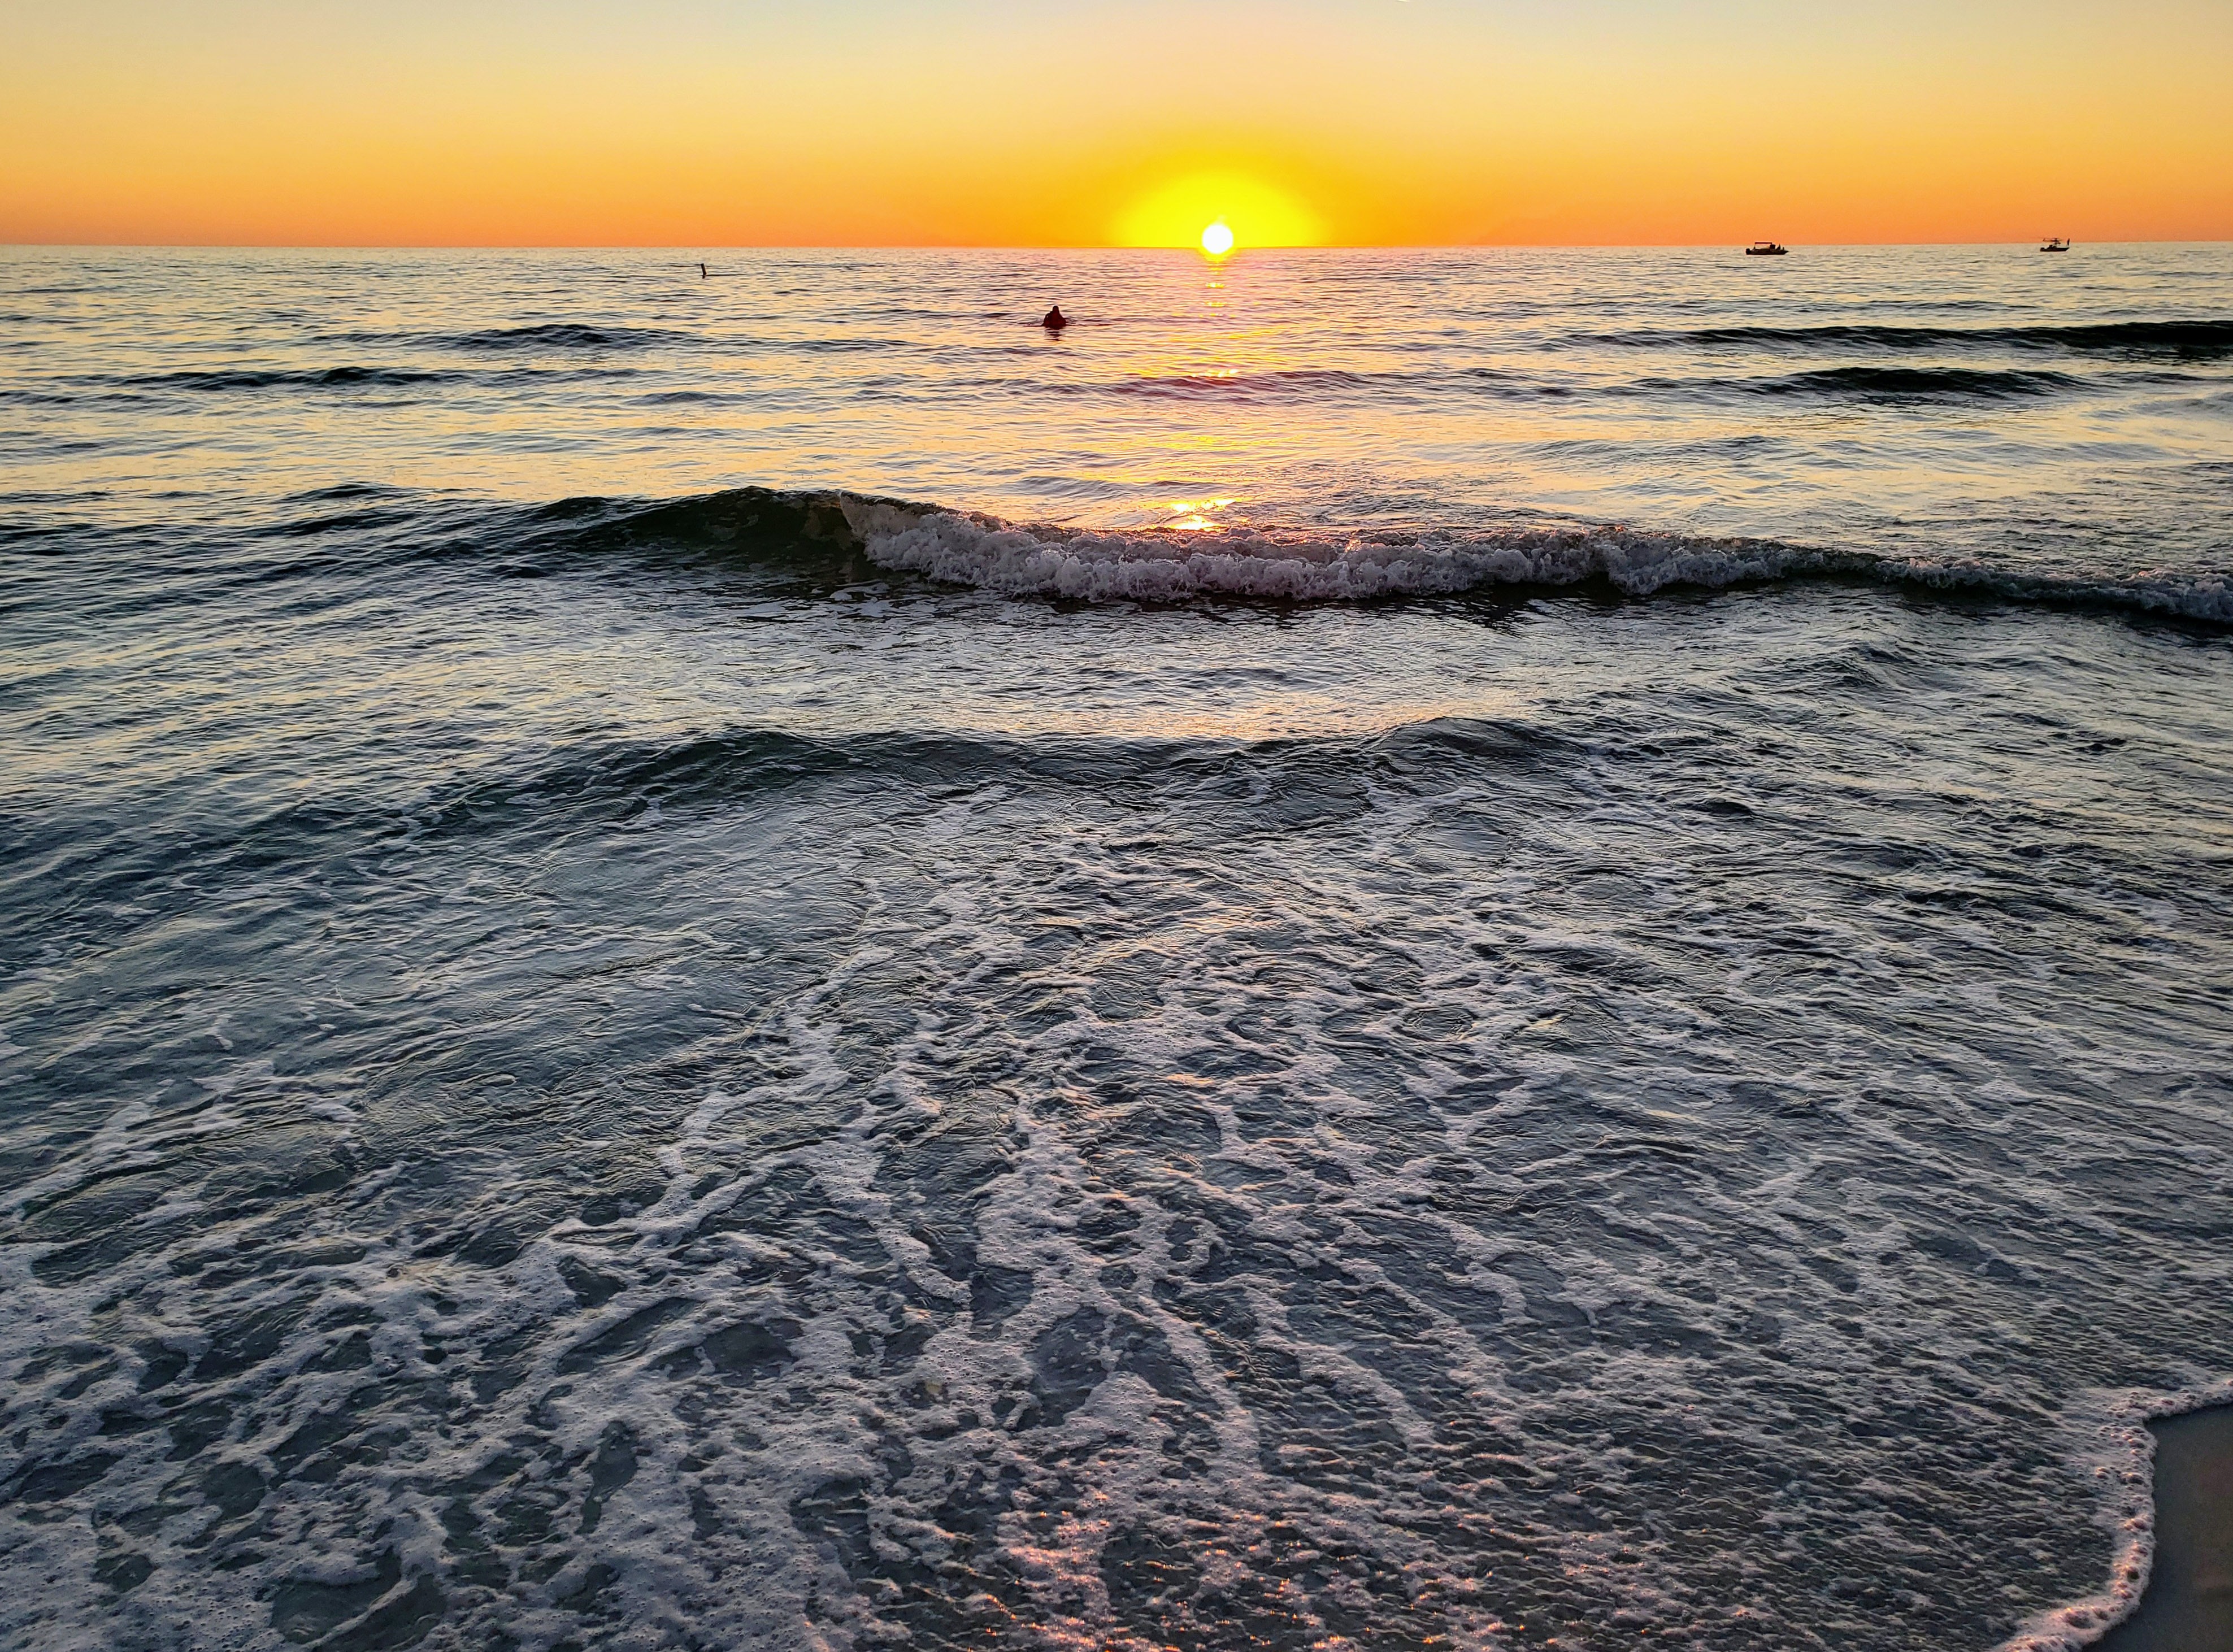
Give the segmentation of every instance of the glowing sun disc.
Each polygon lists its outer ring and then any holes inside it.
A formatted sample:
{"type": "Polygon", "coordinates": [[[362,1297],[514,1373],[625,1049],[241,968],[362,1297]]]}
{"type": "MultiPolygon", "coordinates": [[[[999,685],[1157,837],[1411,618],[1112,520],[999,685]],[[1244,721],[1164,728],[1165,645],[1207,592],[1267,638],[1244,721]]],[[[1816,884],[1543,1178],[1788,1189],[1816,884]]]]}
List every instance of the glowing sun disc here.
{"type": "Polygon", "coordinates": [[[1203,251],[1212,257],[1223,257],[1232,251],[1235,244],[1234,231],[1221,218],[1211,223],[1202,230],[1200,239],[1203,251]]]}

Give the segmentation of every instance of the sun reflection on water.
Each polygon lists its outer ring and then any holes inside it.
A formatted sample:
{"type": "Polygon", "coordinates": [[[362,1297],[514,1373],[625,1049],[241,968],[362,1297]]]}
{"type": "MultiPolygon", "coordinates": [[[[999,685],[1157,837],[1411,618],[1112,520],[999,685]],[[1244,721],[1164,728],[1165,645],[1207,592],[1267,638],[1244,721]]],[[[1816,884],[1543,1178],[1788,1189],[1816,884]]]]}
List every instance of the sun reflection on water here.
{"type": "Polygon", "coordinates": [[[1229,511],[1237,501],[1232,497],[1222,497],[1200,499],[1171,501],[1168,508],[1173,518],[1162,525],[1172,530],[1192,532],[1214,530],[1232,525],[1229,522],[1220,520],[1215,513],[1229,511]]]}

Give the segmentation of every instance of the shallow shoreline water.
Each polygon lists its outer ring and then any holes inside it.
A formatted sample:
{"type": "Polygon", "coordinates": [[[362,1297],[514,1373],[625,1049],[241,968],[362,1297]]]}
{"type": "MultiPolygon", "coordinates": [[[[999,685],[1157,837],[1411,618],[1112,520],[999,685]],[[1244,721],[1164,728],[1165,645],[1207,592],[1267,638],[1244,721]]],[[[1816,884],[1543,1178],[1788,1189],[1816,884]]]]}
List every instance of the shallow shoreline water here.
{"type": "Polygon", "coordinates": [[[2233,1408],[2220,1407],[2157,1420],[2149,1426],[2156,1445],[2152,1480],[2155,1545],[2146,1591],[2135,1612],[2100,1643],[2106,1652],[2212,1652],[2233,1645],[2233,1408]]]}

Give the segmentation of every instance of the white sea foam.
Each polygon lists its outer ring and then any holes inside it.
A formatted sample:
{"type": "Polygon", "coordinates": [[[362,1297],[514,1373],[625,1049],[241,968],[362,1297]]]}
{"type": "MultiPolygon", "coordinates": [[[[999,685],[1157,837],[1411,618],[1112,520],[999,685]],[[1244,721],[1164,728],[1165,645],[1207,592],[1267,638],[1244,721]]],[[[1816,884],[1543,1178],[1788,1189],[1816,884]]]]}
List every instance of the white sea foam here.
{"type": "Polygon", "coordinates": [[[1123,532],[1011,524],[991,517],[847,498],[848,522],[879,564],[999,591],[1088,600],[1169,601],[1201,594],[1310,601],[1449,594],[1494,584],[1570,584],[1600,578],[1632,595],[1646,595],[1677,584],[1714,587],[1859,563],[1828,553],[1755,541],[1702,539],[1614,528],[1344,534],[1300,530],[1123,532]]]}
{"type": "Polygon", "coordinates": [[[2148,1422],[2233,1402],[2233,1380],[2220,1379],[2174,1392],[2126,1390],[2087,1395],[2071,1407],[2072,1466],[2093,1484],[2097,1493],[2096,1520],[2113,1533],[2114,1552],[2107,1583],[2100,1593],[2043,1611],[2029,1619],[1995,1652],[2072,1652],[2094,1642],[2138,1610],[2152,1574],[2157,1538],[2152,1469],[2156,1447],[2148,1422]]]}
{"type": "Polygon", "coordinates": [[[1970,561],[1937,563],[1747,538],[1701,537],[1613,526],[1416,531],[1247,528],[1127,532],[1011,523],[981,514],[836,495],[851,530],[879,565],[1004,593],[1090,601],[1169,602],[1205,595],[1312,602],[1448,595],[1494,586],[1569,586],[1598,581],[1635,597],[1677,588],[1708,589],[1822,575],[2031,602],[2095,604],[2233,624],[2233,582],[2217,574],[2145,573],[2126,577],[2036,572],[1970,561]]]}

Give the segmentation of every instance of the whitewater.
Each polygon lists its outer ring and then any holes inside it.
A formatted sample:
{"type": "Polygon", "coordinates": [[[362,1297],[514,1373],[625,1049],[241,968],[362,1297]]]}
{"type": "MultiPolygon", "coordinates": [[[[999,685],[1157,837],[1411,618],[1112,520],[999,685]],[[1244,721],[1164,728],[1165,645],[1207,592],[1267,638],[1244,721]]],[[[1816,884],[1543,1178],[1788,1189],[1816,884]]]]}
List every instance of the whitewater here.
{"type": "Polygon", "coordinates": [[[45,1649],[1294,1648],[2077,1649],[2132,1608],[2152,1560],[2147,1418],[2233,1397],[2233,250],[2219,246],[2026,248],[1244,253],[483,253],[0,250],[0,1642],[45,1649]]]}

